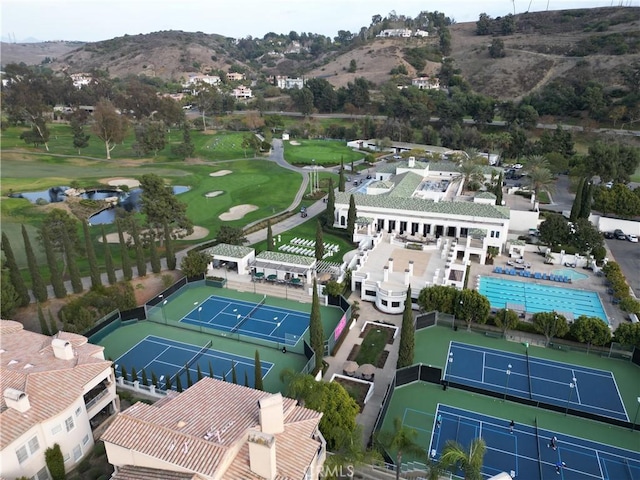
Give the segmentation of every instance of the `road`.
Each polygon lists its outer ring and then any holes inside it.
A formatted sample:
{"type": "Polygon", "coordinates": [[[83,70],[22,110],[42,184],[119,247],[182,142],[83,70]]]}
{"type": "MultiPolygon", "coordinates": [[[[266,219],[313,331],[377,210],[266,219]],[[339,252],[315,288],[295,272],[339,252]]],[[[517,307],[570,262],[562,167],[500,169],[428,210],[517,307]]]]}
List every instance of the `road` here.
{"type": "Polygon", "coordinates": [[[613,256],[615,261],[619,264],[623,273],[637,298],[640,294],[640,243],[633,243],[625,240],[607,239],[606,243],[613,256]]]}

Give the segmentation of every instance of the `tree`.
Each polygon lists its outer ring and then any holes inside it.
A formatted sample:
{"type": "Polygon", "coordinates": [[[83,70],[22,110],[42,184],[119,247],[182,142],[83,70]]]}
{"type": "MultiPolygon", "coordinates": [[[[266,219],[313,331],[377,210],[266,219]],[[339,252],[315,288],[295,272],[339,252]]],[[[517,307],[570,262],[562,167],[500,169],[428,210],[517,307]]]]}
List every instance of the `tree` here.
{"type": "Polygon", "coordinates": [[[194,277],[203,275],[208,271],[208,266],[212,259],[210,255],[203,251],[198,251],[193,249],[188,251],[187,255],[182,260],[180,268],[187,277],[194,277]]]}
{"type": "Polygon", "coordinates": [[[273,251],[274,247],[273,236],[271,224],[271,219],[267,220],[267,251],[273,251]]]}
{"type": "Polygon", "coordinates": [[[490,312],[490,304],[488,299],[477,291],[466,289],[458,292],[456,299],[455,312],[455,316],[465,321],[467,325],[467,330],[470,330],[471,324],[472,322],[480,324],[486,323],[490,312]]]}
{"type": "Polygon", "coordinates": [[[172,384],[171,377],[170,375],[166,375],[165,378],[165,391],[169,392],[172,388],[172,384]]]}
{"type": "Polygon", "coordinates": [[[4,266],[0,275],[0,314],[2,318],[11,318],[16,309],[20,306],[20,298],[14,286],[11,281],[9,272],[5,271],[4,266]]]}
{"type": "Polygon", "coordinates": [[[65,480],[65,474],[64,457],[62,453],[61,449],[58,443],[55,443],[52,447],[45,449],[45,460],[47,468],[51,476],[52,480],[65,480]]]}
{"type": "Polygon", "coordinates": [[[529,186],[533,191],[537,199],[540,191],[543,190],[549,191],[549,192],[554,190],[555,180],[554,176],[549,169],[542,167],[544,168],[535,168],[529,171],[528,176],[528,182],[529,186]]]}
{"type": "Polygon", "coordinates": [[[192,156],[195,151],[195,146],[191,138],[190,129],[189,125],[185,120],[182,124],[182,143],[172,148],[172,153],[178,156],[184,160],[185,159],[192,156]]]}
{"type": "Polygon", "coordinates": [[[246,370],[244,372],[244,386],[246,387],[250,387],[249,383],[248,374],[246,370]]]}
{"type": "Polygon", "coordinates": [[[338,188],[339,192],[345,192],[345,182],[346,182],[344,170],[344,163],[342,158],[341,157],[341,161],[339,173],[339,183],[338,188]]]}
{"type": "Polygon", "coordinates": [[[193,231],[193,225],[186,213],[187,205],[179,200],[173,192],[172,187],[165,185],[164,180],[156,174],[144,174],[140,179],[140,185],[143,191],[141,197],[141,211],[146,217],[146,221],[149,226],[154,229],[160,229],[166,221],[170,227],[185,230],[190,235],[193,231]]]}
{"type": "Polygon", "coordinates": [[[238,227],[233,227],[225,225],[222,225],[216,237],[217,243],[223,243],[233,245],[243,245],[248,241],[244,235],[244,233],[242,229],[238,227]]]}
{"type": "Polygon", "coordinates": [[[48,312],[49,330],[52,336],[56,335],[59,332],[58,327],[56,322],[50,309],[49,308],[48,312]]]}
{"type": "Polygon", "coordinates": [[[258,138],[256,134],[251,132],[247,132],[243,137],[241,145],[244,151],[245,159],[247,156],[247,150],[253,151],[253,156],[255,157],[261,148],[262,142],[260,138],[258,138]]]}
{"type": "Polygon", "coordinates": [[[395,417],[393,421],[393,431],[380,431],[377,437],[377,441],[386,449],[395,453],[396,476],[396,480],[400,480],[400,474],[404,454],[420,457],[426,457],[425,450],[417,443],[418,432],[414,429],[404,425],[399,417],[395,417]]]}
{"type": "Polygon", "coordinates": [[[26,228],[23,223],[22,228],[22,233],[28,266],[32,282],[32,291],[36,301],[43,302],[47,300],[48,296],[47,289],[38,267],[36,258],[26,228]]]}
{"type": "Polygon", "coordinates": [[[149,384],[148,379],[145,368],[143,366],[141,373],[141,383],[146,386],[149,384]]]}
{"type": "Polygon", "coordinates": [[[165,248],[165,253],[168,270],[175,270],[177,261],[175,255],[173,244],[173,240],[170,232],[169,223],[166,219],[163,223],[164,234],[165,248]]]}
{"type": "Polygon", "coordinates": [[[492,58],[502,58],[506,56],[505,46],[503,40],[498,38],[494,38],[489,48],[489,56],[492,58]]]}
{"type": "Polygon", "coordinates": [[[163,121],[158,121],[146,120],[136,125],[134,130],[137,143],[137,147],[142,153],[147,154],[152,151],[155,158],[158,152],[164,149],[166,145],[166,133],[167,129],[163,121]]]}
{"type": "Polygon", "coordinates": [[[231,376],[232,374],[232,382],[233,384],[237,384],[238,383],[237,378],[237,374],[234,361],[232,361],[231,376]]]}
{"type": "Polygon", "coordinates": [[[124,239],[124,235],[122,222],[120,219],[116,219],[116,224],[118,231],[120,249],[123,275],[125,281],[130,281],[133,276],[131,262],[129,255],[129,251],[126,243],[124,239]]]}
{"type": "Polygon", "coordinates": [[[70,249],[69,255],[74,256],[81,251],[81,244],[77,228],[77,220],[62,209],[56,208],[50,211],[46,216],[39,230],[41,239],[46,233],[55,251],[61,252],[65,261],[65,267],[68,267],[66,260],[67,253],[65,249],[64,242],[65,235],[68,240],[68,245],[70,249]]]}
{"type": "Polygon", "coordinates": [[[197,366],[197,381],[200,381],[203,377],[203,376],[200,365],[198,363],[197,366]]]}
{"type": "Polygon", "coordinates": [[[614,333],[614,340],[619,343],[626,346],[635,346],[636,348],[640,348],[640,323],[620,323],[614,333]]]}
{"type": "Polygon", "coordinates": [[[355,201],[353,194],[350,197],[350,201],[347,218],[347,230],[350,240],[353,241],[353,236],[355,232],[357,213],[355,201]]]}
{"type": "Polygon", "coordinates": [[[40,325],[42,335],[43,334],[49,336],[51,335],[49,328],[46,322],[46,320],[44,316],[44,313],[40,304],[39,302],[38,304],[38,318],[40,325]]]}
{"type": "Polygon", "coordinates": [[[146,261],[143,249],[142,244],[138,230],[137,221],[134,219],[132,219],[131,224],[131,236],[133,240],[135,250],[136,258],[137,275],[140,277],[146,276],[147,270],[146,261]]]}
{"type": "Polygon", "coordinates": [[[505,337],[507,330],[511,330],[517,327],[519,320],[517,312],[509,309],[500,309],[496,314],[494,321],[496,326],[500,328],[502,332],[503,337],[505,337]]]}
{"type": "Polygon", "coordinates": [[[459,176],[463,179],[464,185],[464,190],[472,190],[471,186],[474,184],[481,184],[484,179],[480,165],[472,158],[467,159],[460,164],[458,168],[459,176]]]}
{"type": "Polygon", "coordinates": [[[591,181],[586,181],[582,192],[581,199],[581,205],[580,212],[577,218],[588,219],[591,213],[592,204],[593,200],[593,185],[591,181]]]}
{"type": "Polygon", "coordinates": [[[111,152],[117,144],[122,142],[126,135],[128,124],[126,117],[118,113],[112,103],[108,100],[101,100],[96,104],[93,116],[94,121],[92,130],[95,135],[105,143],[106,155],[107,160],[111,159],[111,152]]]}
{"type": "Polygon", "coordinates": [[[608,326],[600,318],[581,315],[571,325],[569,330],[570,330],[571,335],[581,342],[587,344],[587,354],[591,346],[591,345],[602,346],[608,343],[611,339],[611,333],[608,326]]]}
{"type": "Polygon", "coordinates": [[[72,117],[70,124],[71,128],[73,137],[73,145],[78,151],[79,156],[81,152],[81,149],[85,148],[89,146],[89,141],[90,135],[85,133],[84,126],[77,117],[72,117]]]}
{"type": "Polygon", "coordinates": [[[131,368],[131,380],[134,382],[138,381],[138,375],[137,370],[133,365],[131,368]]]}
{"type": "Polygon", "coordinates": [[[397,362],[397,368],[402,368],[413,364],[415,343],[415,327],[412,309],[411,287],[409,286],[406,295],[400,337],[399,355],[397,362]]]}
{"type": "Polygon", "coordinates": [[[585,186],[586,180],[583,176],[579,181],[574,199],[571,210],[570,217],[571,222],[575,222],[577,218],[581,215],[581,210],[583,202],[583,190],[585,186]]]}
{"type": "Polygon", "coordinates": [[[152,272],[156,274],[161,272],[161,263],[156,244],[155,239],[154,231],[150,231],[148,237],[149,247],[150,261],[152,272]]]}
{"type": "Polygon", "coordinates": [[[116,283],[117,279],[114,265],[109,243],[108,243],[104,226],[101,226],[102,241],[104,249],[105,267],[108,279],[109,284],[112,285],[116,283]]]}
{"type": "Polygon", "coordinates": [[[537,331],[545,336],[546,340],[546,345],[548,346],[552,338],[559,336],[563,336],[570,330],[565,317],[554,312],[539,312],[534,314],[532,319],[534,327],[537,331]]]}
{"type": "Polygon", "coordinates": [[[50,136],[50,132],[43,117],[33,118],[31,122],[31,129],[23,131],[20,136],[27,144],[32,144],[36,147],[44,144],[46,151],[49,151],[48,142],[50,136]]]}
{"type": "Polygon", "coordinates": [[[357,64],[355,59],[351,59],[348,70],[349,73],[355,73],[357,70],[357,64]]]}
{"type": "Polygon", "coordinates": [[[327,202],[327,206],[325,212],[325,222],[328,227],[333,227],[335,219],[335,192],[332,178],[330,178],[329,181],[327,202]]]}
{"type": "Polygon", "coordinates": [[[457,442],[452,440],[447,440],[444,447],[440,460],[441,465],[446,469],[452,469],[453,473],[460,468],[463,472],[465,480],[482,480],[483,477],[481,472],[486,448],[485,441],[481,438],[476,438],[472,440],[468,450],[457,442]]]}
{"type": "Polygon", "coordinates": [[[208,361],[208,364],[209,378],[215,378],[214,373],[213,367],[211,361],[208,361]]]}
{"type": "Polygon", "coordinates": [[[545,221],[541,223],[539,227],[540,239],[545,243],[549,245],[561,245],[567,243],[571,234],[571,230],[565,218],[559,214],[551,214],[547,216],[545,221]]]}
{"type": "Polygon", "coordinates": [[[4,232],[2,232],[1,239],[1,248],[5,255],[5,264],[9,271],[9,276],[11,283],[18,298],[18,302],[17,306],[24,307],[30,303],[30,299],[29,292],[22,277],[9,241],[8,238],[4,232]]]}
{"type": "Polygon", "coordinates": [[[316,227],[315,252],[315,256],[316,260],[321,261],[323,258],[325,252],[324,247],[323,236],[323,232],[321,223],[318,219],[316,227]]]}
{"type": "Polygon", "coordinates": [[[571,245],[577,248],[582,253],[590,253],[595,249],[602,247],[604,244],[604,240],[602,234],[597,227],[588,220],[584,218],[578,218],[570,229],[572,232],[569,239],[571,245]]]}
{"type": "Polygon", "coordinates": [[[458,295],[458,291],[455,287],[435,285],[430,287],[423,288],[420,292],[418,299],[418,304],[420,307],[421,311],[427,312],[435,310],[443,313],[447,313],[451,314],[455,313],[455,309],[454,304],[457,303],[458,295]]]}
{"type": "Polygon", "coordinates": [[[198,108],[201,113],[203,127],[203,131],[207,132],[206,115],[218,111],[222,111],[222,97],[216,86],[200,82],[197,87],[197,94],[194,98],[194,105],[198,108]]]}
{"type": "Polygon", "coordinates": [[[313,112],[314,102],[314,97],[312,92],[309,88],[305,87],[301,89],[295,89],[291,90],[290,95],[293,102],[297,110],[305,116],[305,117],[309,115],[313,112]]]}
{"type": "Polygon", "coordinates": [[[73,292],[77,294],[81,293],[84,289],[79,271],[73,246],[68,234],[67,230],[62,230],[62,239],[66,263],[68,268],[73,292]]]}
{"type": "Polygon", "coordinates": [[[320,371],[323,365],[324,349],[323,329],[321,320],[320,307],[317,289],[317,283],[314,277],[313,284],[313,292],[309,326],[311,347],[315,353],[315,371],[320,371]]]}
{"type": "Polygon", "coordinates": [[[88,222],[86,220],[82,222],[83,227],[83,231],[85,242],[85,247],[88,261],[89,265],[92,288],[95,288],[102,285],[101,277],[98,266],[96,257],[95,252],[89,230],[88,222]]]}
{"type": "Polygon", "coordinates": [[[193,382],[191,376],[190,369],[186,363],[185,366],[185,370],[186,374],[187,386],[188,388],[192,386],[193,384],[193,382]]]}
{"type": "Polygon", "coordinates": [[[258,390],[262,390],[264,389],[263,385],[262,372],[260,357],[259,352],[256,348],[254,358],[254,389],[258,390]]]}
{"type": "Polygon", "coordinates": [[[183,388],[181,378],[181,376],[178,376],[175,378],[176,382],[176,391],[180,393],[183,392],[183,388]]]}
{"type": "Polygon", "coordinates": [[[53,288],[54,294],[56,298],[62,298],[66,297],[67,293],[62,276],[60,273],[58,266],[58,261],[51,241],[49,235],[51,234],[47,231],[41,231],[40,234],[46,255],[50,278],[50,282],[53,288]]]}

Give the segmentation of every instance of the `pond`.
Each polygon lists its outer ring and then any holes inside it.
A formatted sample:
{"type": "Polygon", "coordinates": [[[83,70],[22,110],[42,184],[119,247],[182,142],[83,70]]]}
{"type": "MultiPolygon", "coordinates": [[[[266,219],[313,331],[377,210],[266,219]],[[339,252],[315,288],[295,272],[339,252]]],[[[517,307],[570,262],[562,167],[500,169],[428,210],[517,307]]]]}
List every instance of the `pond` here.
{"type": "MultiPolygon", "coordinates": [[[[127,192],[104,189],[93,190],[83,193],[79,197],[83,199],[102,200],[111,197],[119,197],[120,201],[118,207],[114,208],[106,209],[90,217],[89,221],[91,225],[113,224],[120,208],[128,212],[132,211],[136,211],[140,210],[142,189],[138,188],[134,188],[127,192]]],[[[56,203],[65,201],[67,197],[64,192],[70,188],[63,186],[59,186],[40,191],[13,193],[8,196],[14,198],[23,198],[33,203],[56,203]]],[[[190,186],[172,186],[173,192],[176,195],[190,191],[190,186]]]]}

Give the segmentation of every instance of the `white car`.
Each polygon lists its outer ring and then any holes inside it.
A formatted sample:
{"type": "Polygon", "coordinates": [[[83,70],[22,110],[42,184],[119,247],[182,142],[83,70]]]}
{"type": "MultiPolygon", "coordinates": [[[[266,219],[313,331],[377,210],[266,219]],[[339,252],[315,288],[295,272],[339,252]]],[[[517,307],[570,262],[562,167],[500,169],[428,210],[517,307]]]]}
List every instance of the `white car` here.
{"type": "Polygon", "coordinates": [[[639,241],[637,236],[633,234],[628,234],[627,236],[627,240],[633,243],[638,243],[638,241],[639,241]]]}

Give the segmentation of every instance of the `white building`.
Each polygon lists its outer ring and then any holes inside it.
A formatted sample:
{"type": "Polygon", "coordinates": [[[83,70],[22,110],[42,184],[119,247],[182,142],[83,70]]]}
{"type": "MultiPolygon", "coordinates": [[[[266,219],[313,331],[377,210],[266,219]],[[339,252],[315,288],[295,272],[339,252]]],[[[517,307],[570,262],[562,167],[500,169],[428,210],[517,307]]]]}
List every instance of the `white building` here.
{"type": "Polygon", "coordinates": [[[285,76],[274,76],[273,81],[274,85],[281,89],[302,89],[305,82],[303,78],[293,78],[285,76]]]}
{"type": "Polygon", "coordinates": [[[14,321],[0,320],[0,334],[2,338],[2,347],[0,351],[0,382],[2,389],[0,404],[0,477],[10,479],[23,476],[39,480],[51,479],[45,461],[45,450],[58,444],[62,451],[66,471],[73,469],[84,457],[94,444],[94,430],[119,409],[119,400],[116,394],[112,362],[104,359],[103,347],[90,344],[84,336],[63,332],[51,337],[24,330],[22,324],[14,321]]]}
{"type": "Polygon", "coordinates": [[[90,84],[93,79],[91,75],[87,73],[75,73],[70,75],[74,86],[79,89],[90,84]]]}
{"type": "Polygon", "coordinates": [[[412,35],[412,29],[387,29],[381,31],[376,37],[393,37],[410,38],[412,35]]]}
{"type": "Polygon", "coordinates": [[[412,85],[420,89],[439,89],[440,87],[439,79],[435,77],[431,78],[432,77],[418,77],[412,79],[412,85]]]}
{"type": "Polygon", "coordinates": [[[227,72],[226,74],[227,80],[232,81],[241,81],[245,79],[245,75],[243,73],[235,72],[227,72]]]}
{"type": "Polygon", "coordinates": [[[206,75],[199,74],[195,75],[190,75],[187,81],[183,84],[183,88],[194,88],[197,84],[202,83],[215,86],[220,85],[221,81],[220,77],[216,75],[206,75]]]}
{"type": "Polygon", "coordinates": [[[241,98],[245,99],[252,98],[252,92],[251,88],[241,85],[233,89],[232,94],[237,99],[241,98]]]}
{"type": "Polygon", "coordinates": [[[234,384],[209,378],[204,378],[182,393],[172,392],[152,405],[137,403],[118,415],[102,436],[109,461],[116,468],[111,480],[150,479],[197,479],[201,480],[238,479],[254,480],[317,479],[324,463],[326,453],[325,440],[317,427],[323,414],[300,406],[296,400],[234,384]]]}

